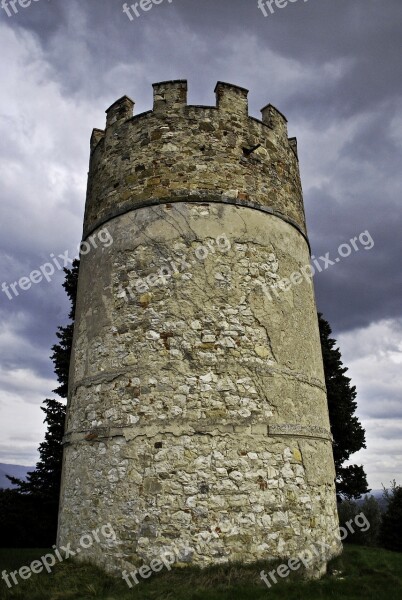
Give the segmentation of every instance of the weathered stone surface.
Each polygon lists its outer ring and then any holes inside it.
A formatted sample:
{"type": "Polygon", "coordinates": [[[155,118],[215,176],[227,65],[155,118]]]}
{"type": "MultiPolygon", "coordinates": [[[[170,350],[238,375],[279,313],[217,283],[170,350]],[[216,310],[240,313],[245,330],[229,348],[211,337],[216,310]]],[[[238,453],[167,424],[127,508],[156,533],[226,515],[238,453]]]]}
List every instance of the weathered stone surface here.
{"type": "Polygon", "coordinates": [[[183,82],[156,85],[155,111],[132,119],[129,114],[133,102],[123,98],[108,111],[108,127],[103,138],[96,132],[89,179],[85,231],[109,217],[106,226],[114,241],[109,247],[98,247],[82,258],[70,379],[59,534],[59,543],[76,545],[80,535],[110,521],[117,535],[117,541],[97,544],[88,550],[91,559],[111,571],[150,561],[171,545],[187,549],[180,562],[204,565],[232,560],[252,561],[266,558],[294,556],[315,542],[328,543],[326,559],[340,551],[333,534],[337,527],[332,448],[315,303],[311,281],[307,278],[278,295],[272,293],[279,281],[309,263],[309,248],[304,234],[304,217],[296,156],[287,139],[285,119],[272,107],[263,110],[265,124],[247,116],[246,91],[222,84],[217,87],[218,108],[187,107],[183,82]],[[258,143],[266,150],[247,155],[242,151],[258,143]],[[226,203],[243,201],[246,196],[250,205],[226,203]],[[263,212],[252,205],[274,209],[263,212]]]}
{"type": "Polygon", "coordinates": [[[226,84],[217,84],[217,107],[190,106],[186,104],[185,90],[180,82],[167,83],[154,88],[154,110],[132,117],[132,101],[124,97],[107,111],[109,124],[102,138],[100,130],[96,130],[92,140],[92,151],[85,220],[85,235],[112,215],[152,202],[163,200],[170,203],[190,196],[211,201],[235,200],[241,202],[251,201],[256,205],[275,211],[291,219],[305,232],[305,222],[298,164],[292,145],[288,140],[286,119],[271,105],[262,111],[263,121],[248,117],[246,90],[226,84]],[[254,152],[247,154],[248,149],[261,144],[254,152]]]}

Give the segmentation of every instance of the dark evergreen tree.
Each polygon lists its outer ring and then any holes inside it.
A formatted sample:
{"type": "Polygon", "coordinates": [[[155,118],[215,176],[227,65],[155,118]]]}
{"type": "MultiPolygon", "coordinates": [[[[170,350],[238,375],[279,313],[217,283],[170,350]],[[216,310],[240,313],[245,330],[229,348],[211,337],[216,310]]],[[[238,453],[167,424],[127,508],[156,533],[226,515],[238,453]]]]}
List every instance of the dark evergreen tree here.
{"type": "Polygon", "coordinates": [[[40,458],[36,465],[35,471],[28,472],[26,482],[12,477],[8,477],[11,482],[18,485],[18,492],[34,496],[48,503],[55,504],[57,509],[60,486],[60,478],[62,458],[62,438],[64,433],[65,411],[65,407],[63,403],[53,399],[46,399],[43,404],[46,406],[40,408],[46,415],[44,422],[47,424],[47,430],[45,434],[45,440],[39,446],[39,452],[40,458]]]}
{"type": "MultiPolygon", "coordinates": [[[[6,545],[34,545],[49,546],[53,544],[56,536],[63,450],[62,446],[65,418],[65,404],[55,399],[46,399],[41,409],[45,414],[47,429],[44,440],[39,447],[40,458],[34,471],[28,473],[26,482],[9,476],[10,481],[18,486],[16,489],[3,491],[0,497],[0,507],[6,517],[4,522],[0,521],[0,531],[6,545]],[[17,529],[9,525],[18,520],[20,524],[17,529]],[[18,532],[18,536],[13,536],[13,530],[18,532]]],[[[68,376],[72,345],[79,265],[79,261],[75,260],[71,269],[64,269],[66,276],[63,286],[71,302],[69,317],[73,322],[58,328],[57,336],[60,342],[52,347],[52,358],[59,385],[60,386],[53,391],[63,398],[67,398],[68,388],[68,376]]]]}
{"type": "Polygon", "coordinates": [[[15,489],[5,489],[0,491],[0,545],[3,547],[12,547],[16,548],[29,547],[49,547],[49,541],[44,531],[42,505],[39,500],[31,496],[22,494],[15,489]]]}
{"type": "Polygon", "coordinates": [[[363,466],[353,465],[345,467],[343,465],[351,455],[361,449],[366,448],[365,437],[365,432],[355,414],[357,406],[355,386],[351,386],[351,380],[345,374],[348,369],[343,366],[340,352],[336,345],[336,340],[330,337],[332,332],[329,323],[318,313],[321,344],[322,350],[326,385],[327,389],[329,414],[331,429],[334,440],[334,457],[336,473],[336,487],[338,500],[345,498],[360,498],[362,494],[369,491],[365,472],[363,466]]]}
{"type": "Polygon", "coordinates": [[[54,368],[60,386],[53,391],[63,398],[67,399],[68,389],[68,381],[69,369],[72,346],[77,290],[79,265],[79,261],[75,260],[71,269],[64,269],[66,276],[63,286],[71,303],[71,308],[68,316],[72,322],[64,327],[59,327],[56,335],[60,342],[52,347],[53,353],[51,357],[54,364],[54,368]]]}
{"type": "Polygon", "coordinates": [[[391,490],[384,490],[384,497],[387,502],[387,510],[383,516],[380,536],[381,544],[385,549],[402,552],[402,486],[397,486],[395,480],[392,483],[391,490]]]}
{"type": "Polygon", "coordinates": [[[372,496],[366,496],[363,502],[359,503],[350,500],[346,500],[338,504],[338,513],[340,525],[347,534],[342,541],[348,543],[369,546],[377,546],[379,542],[379,535],[381,523],[381,511],[378,501],[372,496]],[[347,524],[352,524],[351,529],[347,524]]]}

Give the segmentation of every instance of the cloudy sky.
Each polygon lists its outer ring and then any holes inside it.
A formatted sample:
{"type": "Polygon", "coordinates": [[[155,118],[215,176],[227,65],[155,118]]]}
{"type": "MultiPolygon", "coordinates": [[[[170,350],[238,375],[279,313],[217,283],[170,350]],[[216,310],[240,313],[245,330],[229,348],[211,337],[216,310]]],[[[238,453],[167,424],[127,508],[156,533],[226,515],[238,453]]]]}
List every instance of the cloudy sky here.
{"type": "MultiPolygon", "coordinates": [[[[152,83],[169,79],[189,79],[189,103],[214,105],[214,86],[219,79],[249,88],[250,113],[259,118],[259,109],[270,101],[288,116],[290,135],[297,136],[312,254],[338,256],[338,246],[367,231],[375,245],[369,250],[363,246],[315,277],[318,307],[330,323],[351,377],[358,390],[359,415],[367,432],[367,450],[354,455],[353,462],[364,463],[372,489],[395,478],[402,484],[402,233],[401,160],[402,140],[402,88],[401,63],[402,4],[400,0],[295,0],[265,16],[254,0],[164,0],[132,20],[122,11],[122,0],[36,0],[26,7],[0,9],[0,30],[2,53],[0,64],[0,157],[1,187],[0,284],[14,282],[46,262],[53,253],[74,256],[81,237],[91,130],[104,127],[105,109],[124,93],[136,100],[136,113],[152,108],[152,83]]],[[[44,434],[40,404],[56,385],[49,354],[57,326],[65,323],[68,306],[62,286],[63,274],[57,271],[50,282],[39,283],[10,300],[4,292],[0,292],[0,462],[33,465],[37,458],[37,447],[44,434]]]]}

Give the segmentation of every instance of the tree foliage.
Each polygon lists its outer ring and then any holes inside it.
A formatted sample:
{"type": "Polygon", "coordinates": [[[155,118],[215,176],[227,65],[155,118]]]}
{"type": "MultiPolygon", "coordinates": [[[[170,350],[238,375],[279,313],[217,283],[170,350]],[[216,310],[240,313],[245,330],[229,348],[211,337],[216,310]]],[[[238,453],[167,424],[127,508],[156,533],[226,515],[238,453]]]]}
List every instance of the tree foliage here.
{"type": "Polygon", "coordinates": [[[338,511],[340,526],[347,534],[342,542],[347,543],[369,546],[379,546],[379,539],[381,523],[381,508],[374,496],[366,496],[363,502],[358,503],[350,500],[346,500],[338,504],[338,511]],[[360,515],[364,515],[365,519],[364,522],[360,515]]]}
{"type": "Polygon", "coordinates": [[[341,354],[336,345],[336,340],[331,338],[332,331],[328,322],[319,313],[318,317],[321,343],[328,400],[329,415],[334,444],[333,448],[336,473],[336,487],[338,499],[347,498],[360,498],[362,494],[369,491],[365,472],[362,466],[355,465],[343,466],[349,457],[362,448],[366,448],[365,431],[355,414],[357,407],[356,397],[357,393],[355,386],[351,386],[351,380],[345,374],[348,369],[343,366],[341,354]]]}
{"type": "MultiPolygon", "coordinates": [[[[4,518],[0,518],[0,532],[4,546],[51,546],[56,538],[63,451],[62,442],[65,420],[65,404],[55,399],[45,399],[41,408],[45,415],[44,422],[48,425],[44,440],[39,447],[39,458],[34,471],[28,473],[26,481],[11,477],[9,479],[18,488],[0,491],[0,512],[4,518]]],[[[52,359],[59,386],[53,391],[63,398],[67,398],[68,388],[68,377],[74,325],[73,321],[63,327],[59,327],[56,334],[60,342],[52,347],[52,359]]],[[[79,261],[75,260],[71,269],[64,269],[66,277],[63,286],[71,302],[69,318],[74,320],[79,265],[79,261]]]]}
{"type": "Polygon", "coordinates": [[[384,548],[395,551],[402,552],[402,486],[397,485],[395,479],[391,484],[391,489],[389,490],[384,489],[384,497],[387,501],[387,509],[383,517],[381,531],[381,543],[384,548]]]}
{"type": "Polygon", "coordinates": [[[54,364],[54,369],[60,386],[53,391],[61,397],[66,399],[68,394],[68,379],[73,337],[77,290],[79,265],[79,261],[75,260],[71,269],[63,269],[66,275],[63,285],[71,304],[70,311],[68,317],[72,322],[63,327],[58,327],[56,335],[59,340],[58,344],[53,345],[51,358],[54,364]]]}

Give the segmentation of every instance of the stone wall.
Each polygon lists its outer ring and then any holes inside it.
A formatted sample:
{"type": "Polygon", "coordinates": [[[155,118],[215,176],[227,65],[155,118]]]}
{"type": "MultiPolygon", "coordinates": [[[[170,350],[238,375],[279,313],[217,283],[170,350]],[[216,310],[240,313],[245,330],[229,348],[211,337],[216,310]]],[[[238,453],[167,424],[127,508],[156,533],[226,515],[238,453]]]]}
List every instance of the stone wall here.
{"type": "Polygon", "coordinates": [[[128,114],[133,104],[125,97],[108,111],[108,131],[94,134],[85,223],[86,234],[106,225],[114,243],[93,249],[81,262],[67,415],[59,542],[77,544],[80,535],[110,521],[118,539],[89,548],[87,556],[112,571],[147,563],[168,547],[182,548],[180,563],[205,565],[236,560],[246,561],[293,556],[314,543],[328,543],[326,559],[340,551],[334,533],[337,527],[333,456],[315,303],[311,280],[306,279],[283,294],[270,294],[280,280],[310,263],[295,148],[287,139],[284,117],[270,106],[264,124],[247,116],[246,91],[222,84],[217,87],[218,109],[185,106],[185,83],[155,84],[155,111],[133,120],[128,114]],[[261,143],[249,156],[243,150],[261,143]]]}

